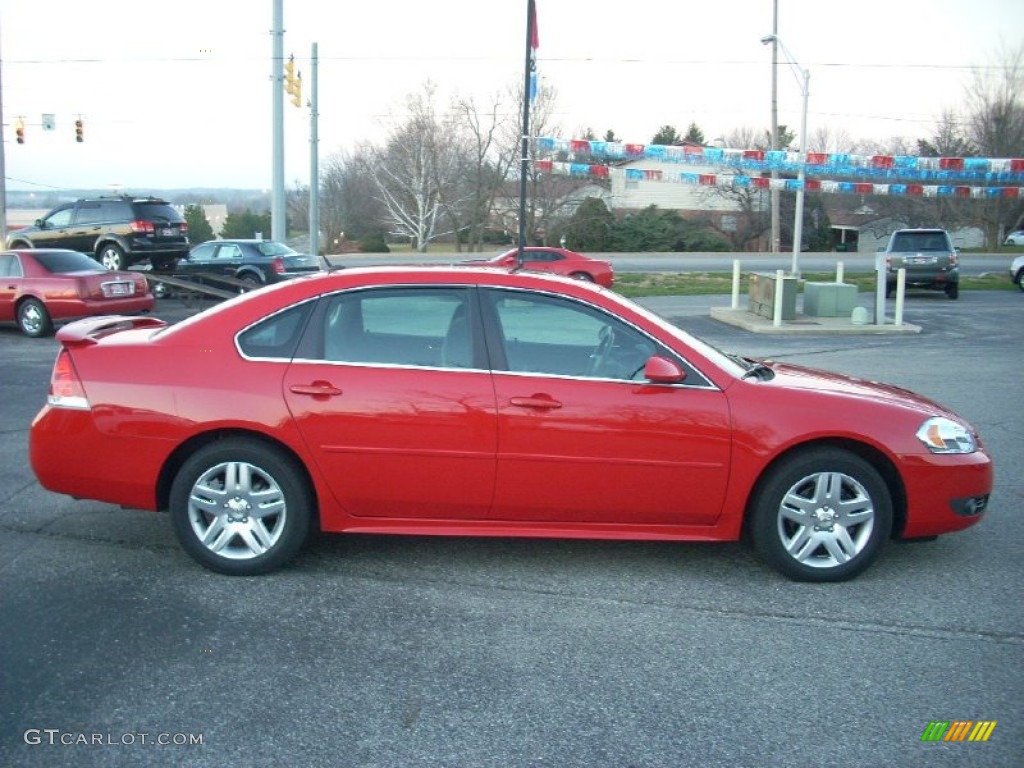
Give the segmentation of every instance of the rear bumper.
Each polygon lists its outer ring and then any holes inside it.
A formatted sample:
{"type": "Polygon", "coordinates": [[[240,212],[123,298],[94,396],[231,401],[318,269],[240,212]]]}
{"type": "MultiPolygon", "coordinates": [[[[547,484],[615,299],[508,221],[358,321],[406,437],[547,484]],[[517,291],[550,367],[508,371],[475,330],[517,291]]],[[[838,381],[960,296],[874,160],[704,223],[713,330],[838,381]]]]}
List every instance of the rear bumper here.
{"type": "Polygon", "coordinates": [[[155,299],[150,293],[140,296],[111,299],[81,299],[68,301],[52,300],[46,302],[47,311],[54,320],[68,320],[91,316],[135,314],[151,311],[155,305],[155,299]]]}

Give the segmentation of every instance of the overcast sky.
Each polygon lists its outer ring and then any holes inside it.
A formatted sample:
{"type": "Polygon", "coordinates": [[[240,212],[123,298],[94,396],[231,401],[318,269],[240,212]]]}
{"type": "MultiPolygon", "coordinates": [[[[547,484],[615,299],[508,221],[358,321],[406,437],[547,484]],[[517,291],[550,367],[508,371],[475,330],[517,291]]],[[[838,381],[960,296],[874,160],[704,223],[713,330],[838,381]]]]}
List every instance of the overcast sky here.
{"type": "MultiPolygon", "coordinates": [[[[0,0],[0,49],[6,169],[9,189],[120,188],[133,191],[196,186],[268,188],[272,180],[271,104],[272,0],[0,0]],[[20,115],[26,121],[27,143],[14,143],[14,121],[20,115]],[[75,144],[73,122],[80,115],[85,123],[85,143],[75,144]],[[55,115],[56,131],[42,132],[42,114],[55,115]]],[[[695,121],[709,140],[743,127],[765,130],[770,124],[771,51],[759,39],[772,31],[772,0],[631,0],[537,0],[540,77],[555,89],[564,139],[587,127],[602,137],[610,128],[624,141],[646,143],[661,125],[674,125],[681,134],[695,121]]],[[[809,135],[822,125],[846,130],[853,139],[928,138],[943,109],[961,109],[966,85],[1024,38],[1024,3],[1019,0],[858,0],[778,0],[780,39],[810,74],[809,135]]],[[[526,0],[370,0],[364,1],[284,0],[284,53],[294,53],[308,84],[311,43],[319,46],[320,158],[382,136],[389,116],[401,113],[406,96],[431,79],[442,92],[487,97],[522,81],[526,0]]],[[[309,110],[285,105],[286,181],[309,181],[309,110]]],[[[779,122],[798,128],[801,102],[798,81],[783,63],[779,73],[779,122]]]]}

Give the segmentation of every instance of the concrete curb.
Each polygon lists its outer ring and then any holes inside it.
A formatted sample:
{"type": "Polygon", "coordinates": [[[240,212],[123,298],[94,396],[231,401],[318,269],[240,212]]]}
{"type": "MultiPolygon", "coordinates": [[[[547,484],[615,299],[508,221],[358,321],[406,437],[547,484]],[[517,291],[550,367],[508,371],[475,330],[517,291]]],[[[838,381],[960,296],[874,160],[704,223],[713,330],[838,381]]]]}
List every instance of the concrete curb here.
{"type": "Polygon", "coordinates": [[[892,323],[859,325],[853,325],[849,317],[820,317],[798,314],[795,320],[783,321],[781,326],[774,326],[772,320],[752,313],[744,309],[733,309],[729,307],[711,307],[710,312],[712,319],[750,332],[762,334],[798,334],[856,335],[891,334],[908,334],[921,332],[921,326],[905,323],[898,326],[892,323]]]}

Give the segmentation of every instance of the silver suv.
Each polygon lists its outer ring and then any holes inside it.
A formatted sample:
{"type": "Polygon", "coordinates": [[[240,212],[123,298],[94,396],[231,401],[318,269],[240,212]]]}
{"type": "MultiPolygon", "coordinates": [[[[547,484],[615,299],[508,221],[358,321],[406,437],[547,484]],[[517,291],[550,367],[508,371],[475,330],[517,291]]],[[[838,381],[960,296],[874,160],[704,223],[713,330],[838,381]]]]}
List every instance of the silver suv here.
{"type": "Polygon", "coordinates": [[[942,229],[902,229],[894,231],[885,250],[887,269],[886,297],[891,296],[896,290],[898,269],[906,269],[906,287],[918,288],[944,291],[950,299],[957,299],[959,292],[958,250],[954,246],[948,233],[942,229]]]}

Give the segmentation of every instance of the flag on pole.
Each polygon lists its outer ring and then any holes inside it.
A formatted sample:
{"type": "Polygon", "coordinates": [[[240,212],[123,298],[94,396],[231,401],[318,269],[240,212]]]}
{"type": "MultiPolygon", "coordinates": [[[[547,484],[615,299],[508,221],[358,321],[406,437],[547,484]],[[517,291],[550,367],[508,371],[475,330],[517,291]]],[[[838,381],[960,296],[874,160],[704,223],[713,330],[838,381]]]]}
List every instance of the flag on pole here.
{"type": "Polygon", "coordinates": [[[528,9],[529,16],[530,38],[529,44],[530,52],[529,66],[530,76],[529,101],[534,101],[537,95],[538,85],[536,54],[539,46],[538,29],[537,29],[535,0],[529,0],[528,9]]]}

